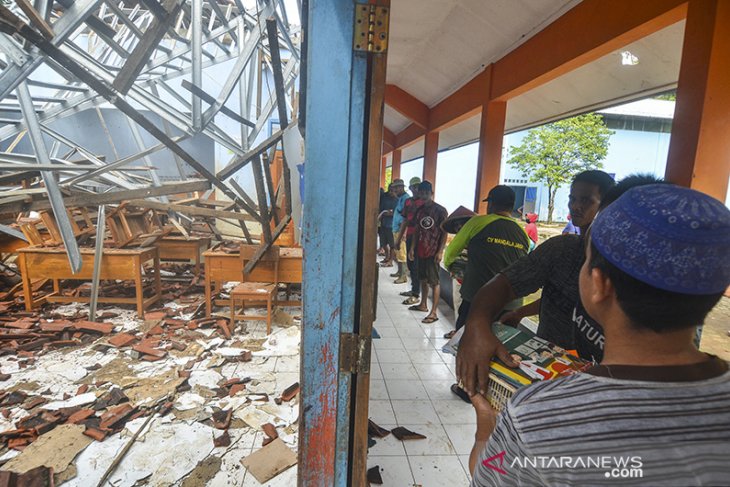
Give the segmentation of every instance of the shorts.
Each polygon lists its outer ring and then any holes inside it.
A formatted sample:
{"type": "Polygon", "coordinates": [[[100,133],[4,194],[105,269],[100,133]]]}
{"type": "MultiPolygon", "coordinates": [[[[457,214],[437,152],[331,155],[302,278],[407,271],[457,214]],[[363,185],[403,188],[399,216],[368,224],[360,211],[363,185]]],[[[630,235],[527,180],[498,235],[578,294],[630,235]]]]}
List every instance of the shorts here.
{"type": "Polygon", "coordinates": [[[396,260],[397,262],[402,263],[406,263],[407,261],[407,255],[405,238],[401,240],[401,243],[399,247],[395,248],[396,254],[395,253],[396,260]]]}
{"type": "Polygon", "coordinates": [[[381,247],[389,246],[390,248],[394,248],[394,239],[393,235],[392,230],[389,226],[380,226],[378,232],[380,237],[380,241],[381,247]]]}
{"type": "Polygon", "coordinates": [[[439,270],[439,265],[435,262],[434,257],[423,258],[419,257],[417,259],[417,270],[419,281],[425,281],[431,287],[438,285],[440,281],[439,270]]]}

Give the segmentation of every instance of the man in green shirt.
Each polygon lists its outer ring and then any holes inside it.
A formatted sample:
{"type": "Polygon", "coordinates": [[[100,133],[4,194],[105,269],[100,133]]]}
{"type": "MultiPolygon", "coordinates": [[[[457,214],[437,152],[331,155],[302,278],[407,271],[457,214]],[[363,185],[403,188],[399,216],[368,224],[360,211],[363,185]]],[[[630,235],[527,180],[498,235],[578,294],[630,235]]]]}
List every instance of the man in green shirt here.
{"type": "Polygon", "coordinates": [[[465,323],[471,302],[479,289],[496,275],[511,264],[527,254],[529,247],[529,238],[519,222],[511,216],[515,201],[515,192],[505,184],[493,187],[486,199],[488,203],[487,214],[475,216],[468,221],[455,236],[444,253],[444,265],[448,270],[466,247],[468,257],[461,290],[462,302],[458,311],[456,330],[460,329],[465,323]]]}

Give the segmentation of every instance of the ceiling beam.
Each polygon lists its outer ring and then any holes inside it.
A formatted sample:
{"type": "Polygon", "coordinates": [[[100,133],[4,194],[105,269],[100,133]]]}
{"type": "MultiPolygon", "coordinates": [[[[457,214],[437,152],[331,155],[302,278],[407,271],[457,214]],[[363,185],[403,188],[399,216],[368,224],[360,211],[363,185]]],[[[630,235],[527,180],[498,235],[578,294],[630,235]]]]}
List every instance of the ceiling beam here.
{"type": "Polygon", "coordinates": [[[417,125],[424,129],[428,127],[429,123],[429,107],[409,93],[397,86],[398,85],[387,84],[385,90],[385,103],[399,113],[410,120],[417,125]]]}
{"type": "Polygon", "coordinates": [[[438,131],[479,114],[483,104],[491,100],[505,101],[537,87],[605,55],[686,18],[687,0],[647,0],[639,3],[628,0],[617,0],[611,3],[598,0],[584,0],[520,46],[485,69],[445,99],[430,109],[429,123],[427,129],[413,123],[397,134],[395,150],[406,147],[420,140],[428,131],[438,131]]]}

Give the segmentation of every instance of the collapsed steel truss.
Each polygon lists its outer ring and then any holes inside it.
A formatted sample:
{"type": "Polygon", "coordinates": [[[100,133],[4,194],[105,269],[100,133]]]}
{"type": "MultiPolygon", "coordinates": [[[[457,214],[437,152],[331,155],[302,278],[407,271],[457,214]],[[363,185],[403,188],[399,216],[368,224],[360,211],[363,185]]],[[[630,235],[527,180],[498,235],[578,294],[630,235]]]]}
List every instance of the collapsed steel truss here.
{"type": "Polygon", "coordinates": [[[250,270],[291,220],[291,176],[285,162],[279,187],[274,189],[269,166],[285,131],[294,129],[290,114],[296,109],[295,83],[299,69],[299,28],[290,24],[284,0],[37,0],[3,0],[0,12],[0,112],[20,112],[20,118],[0,118],[0,143],[11,141],[0,157],[0,213],[6,214],[46,208],[53,209],[73,269],[80,269],[81,258],[65,208],[74,204],[97,205],[147,197],[151,207],[171,208],[185,219],[186,207],[167,204],[167,194],[216,189],[231,202],[221,212],[199,209],[188,213],[229,219],[239,224],[248,243],[254,242],[245,220],[260,224],[263,235],[259,251],[246,268],[250,270]],[[52,122],[85,110],[94,110],[117,159],[112,161],[103,160],[79,140],[71,140],[49,127],[52,122]],[[202,133],[233,155],[219,171],[210,171],[181,146],[181,142],[202,133]],[[126,115],[138,153],[119,158],[101,109],[112,106],[126,115]],[[167,151],[178,169],[180,180],[163,183],[148,157],[159,151],[167,151]],[[203,70],[229,61],[233,63],[218,94],[203,90],[203,70]],[[256,191],[255,200],[231,176],[248,164],[252,168],[256,191]],[[281,129],[254,146],[276,111],[281,129]],[[63,77],[63,83],[51,82],[34,75],[42,65],[63,77]],[[26,135],[31,141],[34,154],[19,154],[13,151],[26,135]],[[262,101],[262,77],[273,76],[274,91],[262,101]],[[140,127],[159,141],[154,147],[144,147],[140,127]],[[283,218],[275,211],[280,195],[287,202],[283,218]],[[187,179],[185,165],[193,169],[202,179],[187,179]],[[229,100],[238,89],[239,106],[231,108],[229,100]],[[234,123],[216,124],[216,116],[230,118],[234,123]],[[163,121],[160,128],[148,115],[155,114],[163,121]],[[281,51],[288,53],[286,63],[282,62],[281,51]],[[12,186],[26,180],[26,187],[12,186]],[[145,166],[130,165],[141,160],[145,166]]]}

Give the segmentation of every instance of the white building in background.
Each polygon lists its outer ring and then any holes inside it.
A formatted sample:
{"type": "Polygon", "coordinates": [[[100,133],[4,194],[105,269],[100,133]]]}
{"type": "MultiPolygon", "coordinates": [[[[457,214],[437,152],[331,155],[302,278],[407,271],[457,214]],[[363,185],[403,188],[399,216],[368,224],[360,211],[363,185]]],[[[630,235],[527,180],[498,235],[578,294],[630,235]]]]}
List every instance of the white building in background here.
{"type": "MultiPolygon", "coordinates": [[[[614,132],[610,138],[607,157],[603,162],[603,170],[619,180],[631,174],[642,173],[663,177],[667,158],[675,102],[652,99],[647,99],[599,111],[609,128],[614,132]]],[[[545,184],[531,182],[506,162],[509,158],[509,148],[519,145],[527,132],[522,131],[505,136],[501,175],[501,182],[512,187],[517,193],[517,207],[524,205],[526,212],[535,211],[541,220],[546,219],[548,210],[548,190],[545,184]]],[[[554,221],[566,221],[568,212],[568,198],[569,188],[566,184],[557,191],[553,217],[554,221]]]]}
{"type": "MultiPolygon", "coordinates": [[[[663,177],[667,158],[674,107],[674,101],[648,99],[598,111],[604,118],[608,126],[614,133],[611,137],[607,156],[603,163],[603,170],[612,175],[618,180],[630,174],[647,173],[663,177]]],[[[478,143],[468,145],[439,153],[437,172],[436,200],[450,212],[462,205],[468,208],[473,208],[478,143]]],[[[514,188],[518,197],[516,209],[524,205],[526,211],[535,211],[541,219],[547,219],[548,191],[544,184],[531,182],[518,171],[508,165],[509,149],[520,144],[528,131],[523,131],[505,135],[500,182],[514,188]]],[[[557,190],[553,220],[565,222],[568,212],[567,206],[569,189],[567,185],[557,190]]],[[[423,158],[403,163],[400,176],[406,181],[413,176],[422,176],[423,158]]]]}

